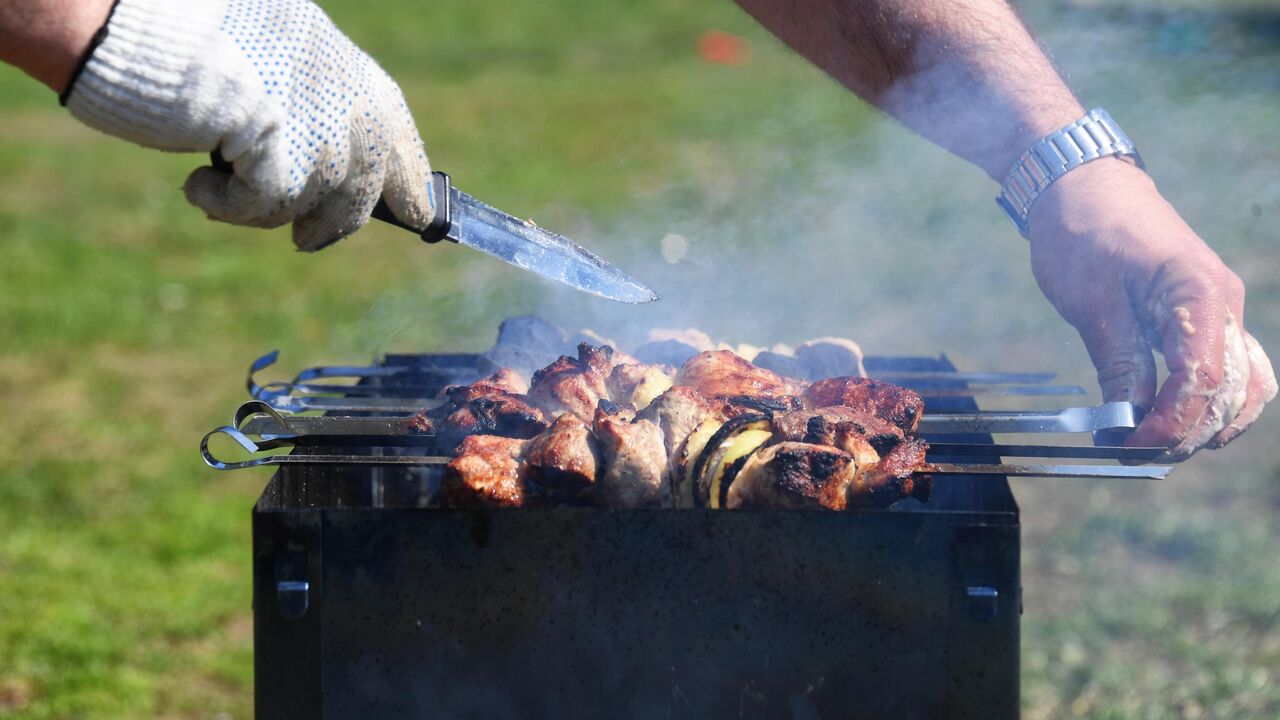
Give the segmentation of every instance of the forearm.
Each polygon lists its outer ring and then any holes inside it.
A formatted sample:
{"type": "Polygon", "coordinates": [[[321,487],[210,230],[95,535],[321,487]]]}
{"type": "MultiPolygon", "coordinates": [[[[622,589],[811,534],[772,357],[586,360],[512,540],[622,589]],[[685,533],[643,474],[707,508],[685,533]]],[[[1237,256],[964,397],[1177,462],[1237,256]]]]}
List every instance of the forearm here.
{"type": "Polygon", "coordinates": [[[62,92],[95,32],[104,24],[113,0],[6,0],[0,3],[0,61],[16,66],[57,92],[62,92]]]}
{"type": "Polygon", "coordinates": [[[982,168],[992,178],[1000,182],[1018,157],[1036,140],[1081,117],[1085,112],[1012,8],[1003,0],[736,0],[748,12],[790,46],[865,99],[873,103],[925,137],[982,168]]]}

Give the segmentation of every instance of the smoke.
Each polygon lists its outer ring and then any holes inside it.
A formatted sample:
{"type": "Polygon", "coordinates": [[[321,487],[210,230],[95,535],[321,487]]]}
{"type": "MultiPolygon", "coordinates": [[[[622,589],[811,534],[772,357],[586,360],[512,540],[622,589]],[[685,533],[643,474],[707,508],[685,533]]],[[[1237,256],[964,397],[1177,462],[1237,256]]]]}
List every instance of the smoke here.
{"type": "MultiPolygon", "coordinates": [[[[853,337],[871,354],[949,354],[964,368],[1056,370],[1070,381],[1092,386],[1092,370],[1077,337],[1040,295],[1029,271],[1027,246],[992,202],[998,188],[982,172],[883,117],[868,121],[842,88],[813,71],[812,81],[742,108],[716,108],[717,98],[706,98],[707,111],[757,126],[763,141],[744,159],[736,143],[695,136],[670,136],[677,167],[623,210],[591,216],[559,205],[531,213],[541,224],[575,238],[658,291],[663,300],[644,306],[618,305],[525,277],[496,262],[442,256],[443,271],[465,276],[456,283],[389,290],[351,335],[370,353],[386,349],[484,349],[504,316],[537,313],[572,332],[587,327],[627,348],[644,341],[650,328],[699,328],[721,341],[766,346],[831,335],[853,337]],[[829,111],[837,102],[847,102],[848,117],[829,111]]],[[[1272,128],[1280,125],[1277,23],[1253,12],[1125,3],[1058,3],[1028,8],[1028,20],[1086,107],[1105,106],[1137,142],[1163,192],[1245,279],[1254,297],[1280,295],[1270,231],[1280,204],[1272,128]]],[[[1265,347],[1280,348],[1280,323],[1255,311],[1246,322],[1265,347]]],[[[757,63],[778,62],[778,52],[759,52],[734,72],[758,72],[757,63]]],[[[944,96],[956,77],[937,76],[923,96],[944,96]]]]}
{"type": "MultiPolygon", "coordinates": [[[[1027,246],[992,202],[998,188],[983,173],[883,117],[863,133],[805,112],[803,105],[843,91],[832,83],[818,81],[787,105],[760,104],[753,120],[787,129],[778,135],[805,139],[782,144],[751,172],[726,178],[693,170],[684,175],[702,180],[657,189],[610,224],[562,228],[656,289],[664,299],[646,307],[619,306],[548,287],[536,310],[570,330],[586,326],[625,345],[641,342],[652,327],[698,327],[720,341],[765,346],[823,335],[851,336],[873,354],[951,352],[971,366],[1048,369],[1065,372],[1075,381],[1092,386],[1092,370],[1076,336],[1041,296],[1029,272],[1027,246]]],[[[1258,152],[1271,154],[1277,122],[1276,24],[1259,23],[1254,15],[1152,7],[1142,10],[1062,3],[1035,10],[1028,20],[1086,107],[1106,106],[1137,142],[1163,192],[1233,267],[1264,295],[1276,292],[1273,252],[1266,268],[1253,260],[1271,241],[1264,218],[1280,211],[1280,185],[1274,163],[1259,162],[1258,152]]],[[[1249,325],[1265,346],[1280,347],[1280,326],[1254,312],[1249,325]]],[[[916,79],[913,94],[944,96],[957,79],[944,73],[928,80],[916,79]],[[940,87],[921,91],[920,82],[934,82],[940,87]]],[[[706,158],[707,147],[689,142],[689,166],[733,167],[733,158],[706,158]]]]}

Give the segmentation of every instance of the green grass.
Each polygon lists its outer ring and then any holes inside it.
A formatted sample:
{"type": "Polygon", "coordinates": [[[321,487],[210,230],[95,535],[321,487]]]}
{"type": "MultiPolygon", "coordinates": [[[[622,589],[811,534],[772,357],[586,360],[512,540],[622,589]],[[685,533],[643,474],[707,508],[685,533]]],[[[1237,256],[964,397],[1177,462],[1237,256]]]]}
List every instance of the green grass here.
{"type": "MultiPolygon", "coordinates": [[[[1088,359],[1025,272],[1026,249],[991,204],[992,187],[975,171],[907,136],[781,48],[727,2],[409,3],[369,0],[323,4],[403,85],[435,164],[479,197],[574,235],[655,285],[666,298],[654,307],[621,309],[548,287],[479,256],[423,246],[390,228],[371,228],[314,257],[292,252],[286,231],[262,232],[209,223],[177,191],[196,158],[152,153],[95,134],[66,117],[46,90],[10,69],[0,69],[0,631],[0,718],[248,717],[252,714],[249,511],[266,473],[217,474],[201,465],[195,444],[242,400],[242,370],[260,353],[278,347],[288,371],[319,362],[358,362],[384,350],[483,349],[503,316],[531,312],[626,340],[657,326],[698,326],[731,341],[764,344],[830,334],[855,336],[873,353],[948,352],[964,367],[1049,369],[1087,385],[1088,359]],[[696,37],[712,26],[747,36],[755,54],[742,68],[705,64],[694,53],[696,37]],[[675,266],[661,260],[658,241],[669,232],[690,238],[690,256],[675,266]]],[[[1280,712],[1279,462],[1272,453],[1280,425],[1270,417],[1228,451],[1196,458],[1160,487],[1026,482],[1017,487],[1024,517],[1024,703],[1028,717],[1276,717],[1280,712]]],[[[1087,99],[1110,108],[1140,141],[1161,187],[1251,285],[1249,325],[1266,347],[1280,349],[1280,266],[1273,229],[1280,212],[1276,46],[1235,26],[1188,33],[1186,21],[1112,14],[1083,18],[1102,28],[1083,37],[1052,10],[1031,17],[1087,99]],[[1212,145],[1203,131],[1211,114],[1233,125],[1231,137],[1212,145]]]]}

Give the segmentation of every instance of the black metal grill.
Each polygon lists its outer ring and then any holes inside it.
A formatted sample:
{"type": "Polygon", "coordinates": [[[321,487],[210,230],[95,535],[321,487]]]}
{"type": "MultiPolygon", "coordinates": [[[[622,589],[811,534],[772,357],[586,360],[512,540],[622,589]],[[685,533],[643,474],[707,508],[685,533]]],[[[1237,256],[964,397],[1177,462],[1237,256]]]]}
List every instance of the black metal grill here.
{"type": "MultiPolygon", "coordinates": [[[[437,470],[399,467],[283,466],[271,479],[253,512],[256,706],[260,718],[766,718],[1005,718],[1019,715],[1020,514],[1003,477],[950,477],[938,481],[928,504],[909,500],[883,511],[820,512],[573,508],[450,510],[425,507],[437,470]]],[[[382,360],[414,371],[363,381],[423,388],[460,380],[475,356],[399,355],[382,360]]],[[[867,358],[868,371],[954,371],[945,358],[867,358]]],[[[939,409],[974,409],[972,399],[957,397],[930,401],[939,409]]],[[[318,452],[367,454],[368,448],[328,448],[318,452]]]]}

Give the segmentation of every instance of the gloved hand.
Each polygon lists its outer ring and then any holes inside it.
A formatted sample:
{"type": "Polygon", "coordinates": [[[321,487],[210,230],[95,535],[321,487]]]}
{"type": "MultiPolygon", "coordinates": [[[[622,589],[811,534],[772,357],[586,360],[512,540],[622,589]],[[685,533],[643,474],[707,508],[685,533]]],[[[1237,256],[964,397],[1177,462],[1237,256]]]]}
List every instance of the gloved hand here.
{"type": "Polygon", "coordinates": [[[1152,410],[1127,441],[1129,445],[1167,447],[1169,460],[1183,460],[1202,447],[1221,447],[1235,438],[1259,417],[1265,404],[1277,395],[1277,381],[1270,362],[1260,345],[1244,329],[1245,286],[1160,195],[1151,179],[1135,166],[1122,160],[1104,159],[1085,165],[1062,177],[1039,198],[1029,216],[1033,271],[1042,290],[1064,318],[1076,327],[1089,351],[1106,401],[1127,400],[1152,410]],[[1157,394],[1152,347],[1163,352],[1170,374],[1157,394]]]}
{"type": "Polygon", "coordinates": [[[185,182],[186,197],[214,219],[261,228],[293,223],[293,241],[301,250],[317,250],[361,228],[381,194],[401,221],[422,230],[435,213],[429,193],[430,166],[412,118],[397,84],[308,0],[120,0],[105,28],[107,34],[64,94],[64,103],[77,118],[97,129],[151,148],[173,151],[219,151],[235,167],[232,174],[201,166],[185,182]]]}

